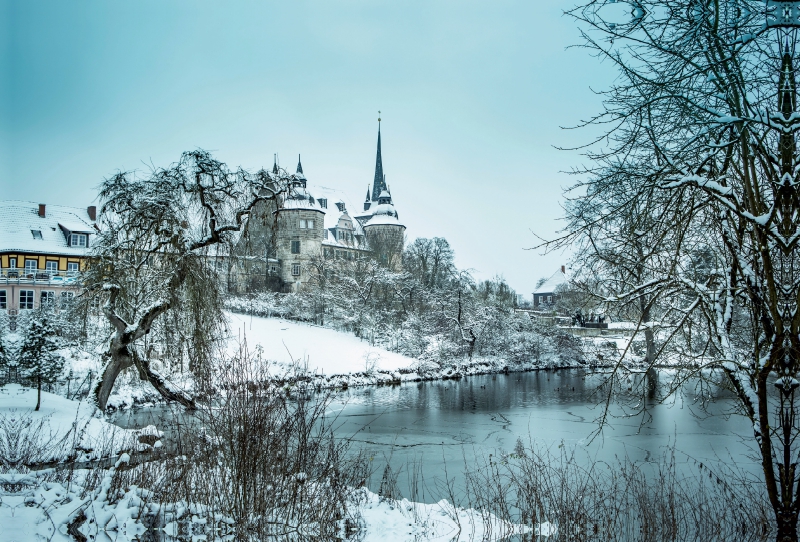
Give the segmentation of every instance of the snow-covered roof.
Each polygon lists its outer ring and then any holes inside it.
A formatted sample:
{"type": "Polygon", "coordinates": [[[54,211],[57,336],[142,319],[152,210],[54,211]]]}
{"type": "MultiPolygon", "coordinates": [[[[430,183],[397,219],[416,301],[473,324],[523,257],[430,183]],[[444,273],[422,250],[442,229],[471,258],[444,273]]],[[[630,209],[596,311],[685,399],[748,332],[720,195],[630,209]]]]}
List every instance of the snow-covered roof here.
{"type": "Polygon", "coordinates": [[[379,225],[392,225],[405,227],[399,220],[396,216],[387,214],[376,214],[364,224],[364,227],[379,225]]]}
{"type": "Polygon", "coordinates": [[[296,209],[311,210],[325,213],[327,211],[321,207],[315,198],[313,204],[307,197],[301,198],[294,197],[292,198],[287,198],[280,207],[283,209],[296,209]]]}
{"type": "Polygon", "coordinates": [[[549,277],[546,281],[533,292],[534,295],[542,293],[552,293],[555,291],[556,287],[567,282],[565,274],[559,268],[554,274],[549,277]]]}
{"type": "Polygon", "coordinates": [[[84,256],[87,252],[87,247],[74,247],[68,246],[66,235],[60,226],[69,231],[79,233],[92,233],[97,232],[85,209],[46,204],[44,217],[39,216],[39,204],[25,201],[0,201],[0,251],[7,252],[14,251],[18,252],[74,256],[84,256]],[[33,232],[41,232],[41,238],[35,237],[33,232]]]}

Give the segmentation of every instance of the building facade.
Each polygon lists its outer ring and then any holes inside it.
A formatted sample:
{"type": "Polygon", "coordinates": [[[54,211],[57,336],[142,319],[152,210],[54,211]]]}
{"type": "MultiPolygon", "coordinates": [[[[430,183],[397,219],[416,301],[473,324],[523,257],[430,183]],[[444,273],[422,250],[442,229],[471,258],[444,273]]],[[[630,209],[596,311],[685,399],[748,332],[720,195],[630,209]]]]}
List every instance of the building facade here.
{"type": "MultiPolygon", "coordinates": [[[[375,257],[385,265],[399,271],[405,236],[405,225],[400,222],[383,170],[380,131],[379,127],[374,180],[368,188],[363,208],[353,214],[331,189],[309,187],[300,158],[289,190],[275,201],[266,202],[255,211],[237,247],[239,272],[246,277],[259,277],[253,284],[263,283],[269,288],[295,292],[311,279],[313,273],[319,272],[319,265],[326,260],[351,260],[363,257],[375,257]]],[[[273,167],[273,173],[278,174],[277,162],[273,167]]]]}
{"type": "Polygon", "coordinates": [[[91,206],[84,209],[20,201],[0,201],[0,310],[5,310],[13,316],[21,310],[37,309],[44,301],[58,305],[70,301],[79,291],[78,275],[85,267],[88,253],[97,232],[96,223],[96,206],[91,206]]]}

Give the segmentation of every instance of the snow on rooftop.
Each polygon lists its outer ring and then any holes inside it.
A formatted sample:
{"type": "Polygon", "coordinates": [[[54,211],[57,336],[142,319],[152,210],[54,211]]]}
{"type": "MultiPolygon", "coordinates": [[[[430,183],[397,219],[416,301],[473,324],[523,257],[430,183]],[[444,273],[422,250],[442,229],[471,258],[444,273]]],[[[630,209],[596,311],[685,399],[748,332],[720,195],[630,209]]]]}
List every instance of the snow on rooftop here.
{"type": "Polygon", "coordinates": [[[67,238],[60,225],[70,231],[82,233],[92,233],[96,231],[85,209],[46,204],[45,209],[45,217],[39,217],[39,203],[20,201],[0,201],[0,252],[16,251],[24,253],[43,253],[57,255],[82,256],[87,253],[87,247],[70,247],[67,242],[67,238]],[[34,237],[34,231],[41,232],[41,239],[34,237]]]}
{"type": "Polygon", "coordinates": [[[396,216],[385,214],[376,214],[366,222],[365,226],[383,225],[387,225],[404,226],[399,220],[396,216]]]}
{"type": "Polygon", "coordinates": [[[532,294],[547,293],[552,293],[555,291],[556,287],[567,282],[566,275],[559,269],[552,275],[540,286],[532,294]]]}

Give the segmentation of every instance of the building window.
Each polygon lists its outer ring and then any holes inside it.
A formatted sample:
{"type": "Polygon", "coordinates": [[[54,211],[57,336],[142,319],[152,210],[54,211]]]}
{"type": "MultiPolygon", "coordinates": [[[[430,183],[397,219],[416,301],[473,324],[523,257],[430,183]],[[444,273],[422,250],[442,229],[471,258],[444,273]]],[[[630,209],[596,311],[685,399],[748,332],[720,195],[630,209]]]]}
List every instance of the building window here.
{"type": "Polygon", "coordinates": [[[62,291],[60,295],[60,304],[63,306],[69,305],[74,299],[74,292],[68,291],[62,291]]]}
{"type": "Polygon", "coordinates": [[[313,229],[314,227],[314,220],[312,219],[300,219],[300,228],[303,229],[313,229]]]}
{"type": "Polygon", "coordinates": [[[33,236],[34,239],[42,240],[42,235],[41,230],[31,230],[31,232],[33,236]]]}
{"type": "Polygon", "coordinates": [[[55,291],[41,291],[40,304],[44,305],[48,304],[51,305],[55,303],[55,291]]]}
{"type": "Polygon", "coordinates": [[[325,198],[319,198],[318,201],[321,207],[323,208],[327,208],[327,199],[325,198]]]}
{"type": "Polygon", "coordinates": [[[46,271],[53,273],[57,273],[58,269],[58,262],[54,261],[47,261],[46,264],[46,271]]]}
{"type": "Polygon", "coordinates": [[[34,298],[35,292],[32,290],[20,290],[20,309],[34,309],[34,298]]]}
{"type": "Polygon", "coordinates": [[[544,296],[539,296],[539,300],[538,302],[539,304],[543,304],[544,302],[544,296]]]}
{"type": "Polygon", "coordinates": [[[70,235],[70,246],[77,247],[87,247],[87,235],[83,234],[74,234],[74,233],[70,235]]]}
{"type": "Polygon", "coordinates": [[[292,241],[291,242],[291,253],[294,254],[300,254],[300,241],[298,240],[294,240],[292,241]]]}
{"type": "Polygon", "coordinates": [[[15,258],[9,258],[9,268],[14,269],[17,267],[17,259],[15,258]]]}
{"type": "Polygon", "coordinates": [[[79,263],[77,262],[68,262],[67,265],[67,271],[70,273],[77,273],[79,270],[79,263]]]}
{"type": "Polygon", "coordinates": [[[552,295],[548,295],[547,298],[548,303],[552,303],[553,297],[552,295]]]}
{"type": "Polygon", "coordinates": [[[26,272],[35,272],[37,269],[37,260],[30,259],[26,259],[28,260],[25,260],[25,268],[26,272]]]}
{"type": "Polygon", "coordinates": [[[0,309],[7,309],[7,297],[6,290],[0,290],[0,309]]]}
{"type": "Polygon", "coordinates": [[[300,274],[300,264],[293,264],[292,267],[292,275],[295,276],[299,276],[300,274]]]}

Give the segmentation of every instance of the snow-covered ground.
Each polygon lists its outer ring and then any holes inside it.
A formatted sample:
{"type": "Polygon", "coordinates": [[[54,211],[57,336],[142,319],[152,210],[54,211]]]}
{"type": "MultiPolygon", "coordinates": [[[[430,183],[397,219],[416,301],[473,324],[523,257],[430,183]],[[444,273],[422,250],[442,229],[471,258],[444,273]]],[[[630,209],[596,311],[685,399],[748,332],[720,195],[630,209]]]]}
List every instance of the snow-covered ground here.
{"type": "Polygon", "coordinates": [[[3,443],[3,453],[9,454],[9,463],[21,462],[27,464],[64,460],[71,457],[78,459],[89,459],[115,456],[126,450],[144,449],[150,446],[139,442],[139,437],[144,435],[157,436],[159,432],[152,426],[137,430],[122,429],[106,421],[96,407],[88,401],[75,401],[43,391],[40,411],[34,411],[37,400],[37,390],[14,384],[8,384],[0,388],[0,439],[3,443]]]}
{"type": "Polygon", "coordinates": [[[349,333],[343,333],[330,329],[283,319],[258,317],[226,312],[229,319],[231,334],[231,348],[238,348],[239,341],[246,340],[251,351],[255,345],[261,346],[264,358],[274,361],[287,370],[298,367],[305,373],[320,375],[342,375],[362,372],[366,373],[373,372],[391,373],[403,369],[409,369],[416,363],[414,359],[373,346],[349,333]]]}
{"type": "MultiPolygon", "coordinates": [[[[141,539],[146,531],[147,515],[169,510],[172,520],[158,529],[164,532],[164,540],[205,540],[209,526],[202,512],[178,503],[159,503],[149,502],[147,489],[132,486],[114,498],[109,494],[115,470],[130,460],[124,453],[113,467],[106,470],[101,481],[94,490],[84,492],[84,485],[89,471],[76,471],[72,483],[66,484],[45,480],[50,473],[41,471],[24,474],[0,474],[0,482],[17,490],[13,492],[0,490],[0,540],[15,542],[34,540],[50,540],[56,542],[75,542],[68,533],[69,526],[89,540],[114,540],[120,542],[130,542],[141,539]]],[[[384,499],[363,488],[356,491],[358,505],[353,504],[352,514],[359,519],[359,528],[362,542],[488,542],[499,541],[511,535],[535,532],[545,534],[552,532],[549,525],[533,527],[512,524],[478,510],[456,508],[446,501],[430,504],[384,499]]],[[[301,533],[305,526],[298,526],[301,533]]]]}

